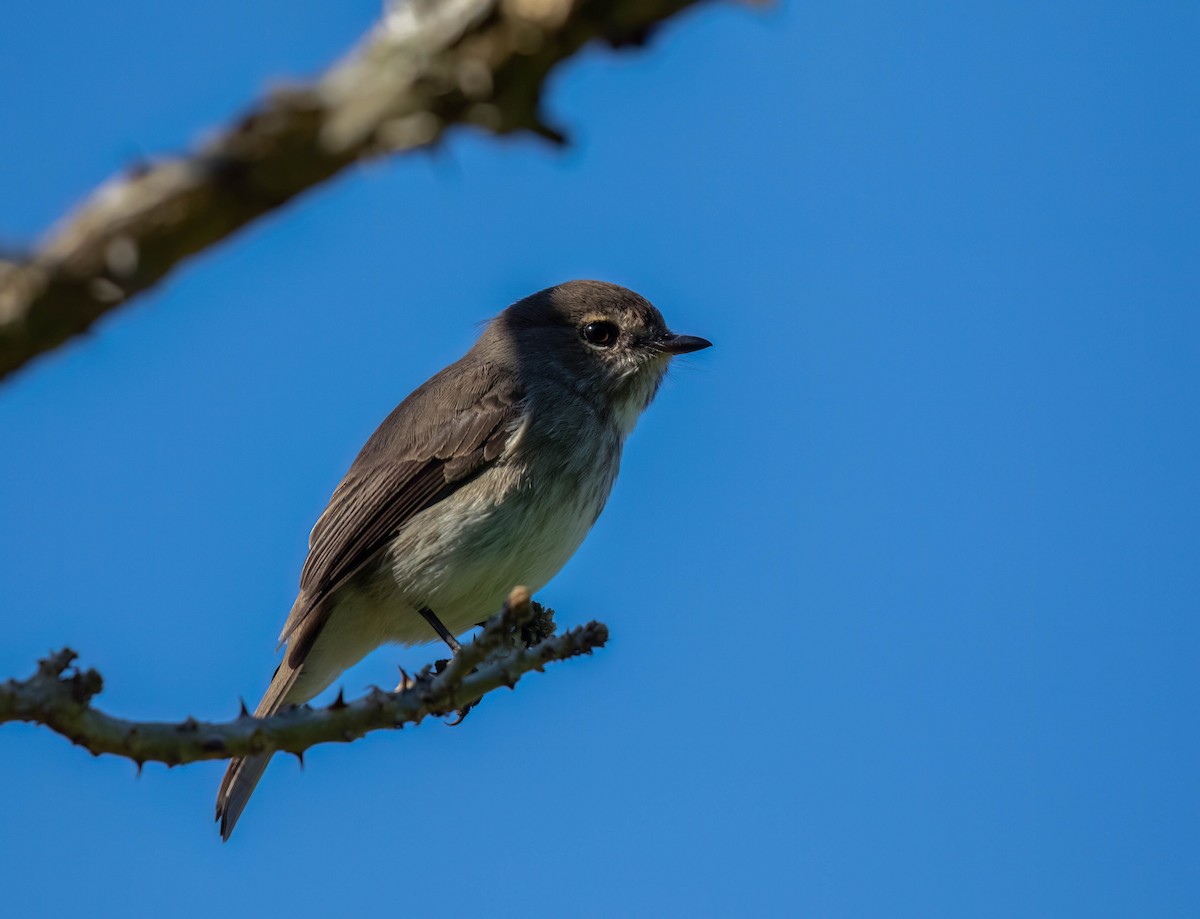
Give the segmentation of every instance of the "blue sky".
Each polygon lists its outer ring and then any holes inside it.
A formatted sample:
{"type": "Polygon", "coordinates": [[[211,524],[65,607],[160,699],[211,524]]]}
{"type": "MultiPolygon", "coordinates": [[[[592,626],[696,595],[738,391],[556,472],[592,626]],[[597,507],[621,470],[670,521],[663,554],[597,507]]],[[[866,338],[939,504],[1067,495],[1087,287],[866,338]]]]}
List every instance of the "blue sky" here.
{"type": "MultiPolygon", "coordinates": [[[[0,577],[4,594],[0,676],[24,675],[46,650],[69,643],[108,678],[102,706],[130,718],[229,717],[265,688],[312,522],[361,443],[397,400],[470,345],[479,322],[526,293],[573,276],[617,280],[652,298],[675,327],[717,343],[679,367],[631,440],[609,509],[574,560],[541,594],[567,624],[600,617],[613,629],[610,647],[485,701],[460,729],[430,724],[274,764],[228,846],[210,823],[219,763],[170,770],[90,757],[43,729],[0,728],[0,780],[7,789],[0,888],[12,914],[52,914],[66,901],[95,915],[210,915],[213,908],[369,915],[452,909],[493,915],[1170,916],[1200,911],[1200,742],[1197,738],[1200,344],[1200,10],[1193,3],[846,3],[705,7],[676,21],[643,52],[588,51],[556,74],[547,107],[575,139],[569,150],[460,132],[435,152],[357,169],[190,264],[154,293],[0,387],[0,577]]],[[[23,4],[8,13],[0,44],[7,142],[0,146],[0,242],[30,239],[91,187],[132,158],[188,146],[276,79],[314,73],[341,53],[376,15],[375,2],[213,1],[201,7],[124,0],[104,5],[23,4]]],[[[385,649],[344,677],[348,694],[420,664],[429,652],[385,649]]]]}

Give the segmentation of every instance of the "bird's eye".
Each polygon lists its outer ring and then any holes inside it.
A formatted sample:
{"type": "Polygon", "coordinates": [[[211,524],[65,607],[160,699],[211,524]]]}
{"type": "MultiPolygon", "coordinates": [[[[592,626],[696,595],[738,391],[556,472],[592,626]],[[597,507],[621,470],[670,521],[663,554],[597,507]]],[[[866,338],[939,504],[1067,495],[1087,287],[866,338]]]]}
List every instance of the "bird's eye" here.
{"type": "Polygon", "coordinates": [[[616,343],[619,336],[619,329],[616,324],[606,321],[596,321],[587,324],[582,330],[581,335],[588,343],[602,347],[610,347],[616,343]]]}

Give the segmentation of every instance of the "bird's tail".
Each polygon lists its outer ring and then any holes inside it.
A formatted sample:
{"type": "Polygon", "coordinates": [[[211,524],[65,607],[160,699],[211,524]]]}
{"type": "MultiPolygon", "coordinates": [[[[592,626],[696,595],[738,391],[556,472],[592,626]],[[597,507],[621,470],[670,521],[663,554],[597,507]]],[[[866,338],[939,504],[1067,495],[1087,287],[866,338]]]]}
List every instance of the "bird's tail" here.
{"type": "MultiPolygon", "coordinates": [[[[220,832],[223,840],[227,840],[231,834],[252,793],[268,765],[271,754],[231,759],[222,781],[216,800],[216,819],[220,821],[220,832]]],[[[265,694],[255,712],[255,717],[264,717],[275,713],[294,699],[289,699],[303,667],[290,667],[285,655],[284,661],[279,665],[265,694]]]]}

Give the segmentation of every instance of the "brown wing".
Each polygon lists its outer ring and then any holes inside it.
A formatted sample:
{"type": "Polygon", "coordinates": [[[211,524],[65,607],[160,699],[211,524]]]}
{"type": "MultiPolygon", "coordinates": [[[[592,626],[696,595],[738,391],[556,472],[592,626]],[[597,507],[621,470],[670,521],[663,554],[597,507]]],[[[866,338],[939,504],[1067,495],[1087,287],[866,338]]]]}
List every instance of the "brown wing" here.
{"type": "Polygon", "coordinates": [[[287,662],[293,667],[300,667],[329,615],[331,595],[383,551],[407,520],[456,491],[497,459],[519,423],[519,403],[523,394],[515,378],[488,364],[469,366],[460,361],[436,376],[401,403],[367,442],[310,533],[309,552],[301,573],[300,591],[279,642],[291,641],[287,662]]]}

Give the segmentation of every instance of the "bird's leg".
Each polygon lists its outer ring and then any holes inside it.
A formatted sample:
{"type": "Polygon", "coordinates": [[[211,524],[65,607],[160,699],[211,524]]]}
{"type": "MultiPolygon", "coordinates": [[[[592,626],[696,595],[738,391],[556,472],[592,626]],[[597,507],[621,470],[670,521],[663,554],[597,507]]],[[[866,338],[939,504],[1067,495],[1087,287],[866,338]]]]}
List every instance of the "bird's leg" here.
{"type": "Polygon", "coordinates": [[[453,655],[457,655],[461,648],[460,644],[455,637],[445,626],[431,609],[424,607],[418,610],[420,614],[431,626],[450,649],[453,655]]]}
{"type": "MultiPolygon", "coordinates": [[[[418,611],[426,620],[448,646],[453,654],[457,655],[461,649],[461,645],[454,636],[445,626],[431,609],[424,607],[418,611]]],[[[457,710],[458,717],[456,721],[450,722],[451,726],[456,726],[462,722],[476,703],[471,703],[457,710]]],[[[443,670],[448,661],[437,661],[434,668],[439,673],[443,670]]]]}

